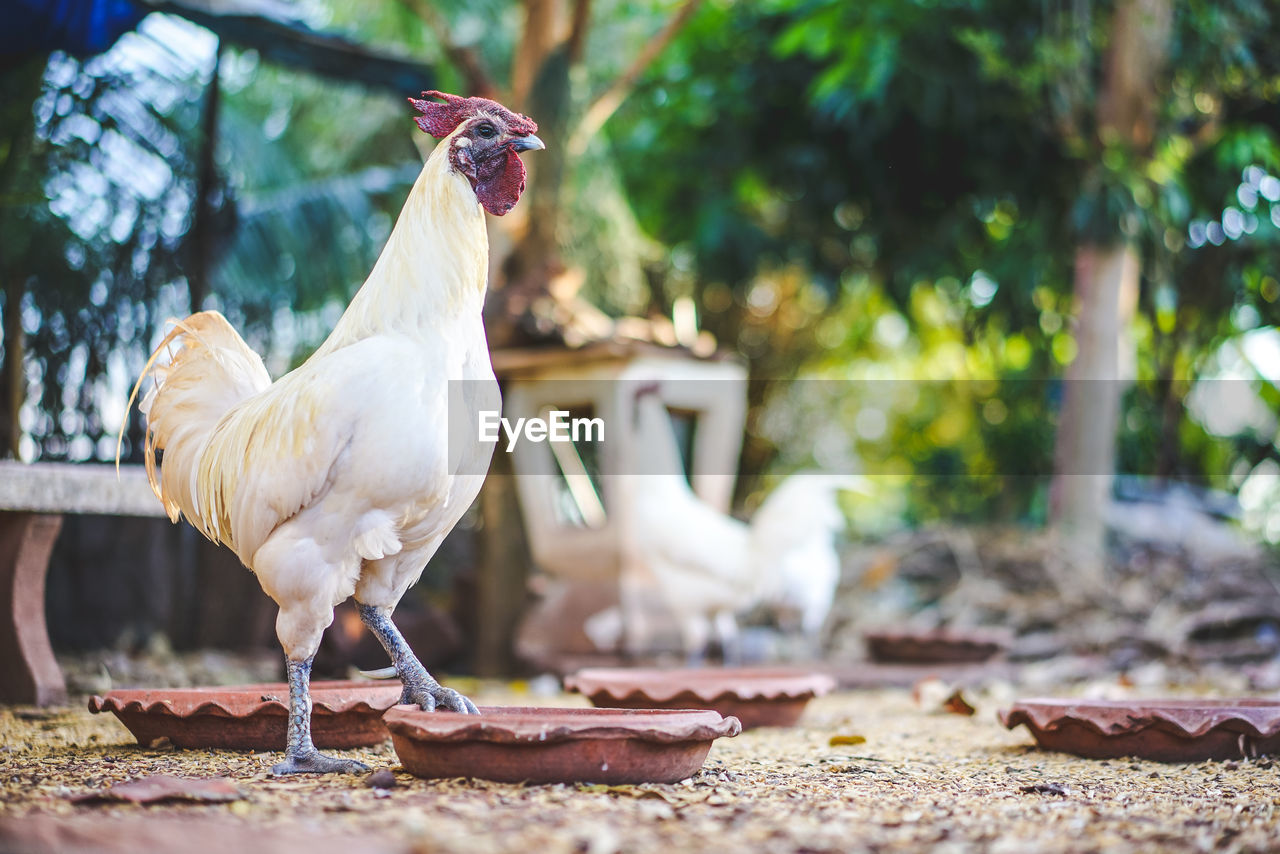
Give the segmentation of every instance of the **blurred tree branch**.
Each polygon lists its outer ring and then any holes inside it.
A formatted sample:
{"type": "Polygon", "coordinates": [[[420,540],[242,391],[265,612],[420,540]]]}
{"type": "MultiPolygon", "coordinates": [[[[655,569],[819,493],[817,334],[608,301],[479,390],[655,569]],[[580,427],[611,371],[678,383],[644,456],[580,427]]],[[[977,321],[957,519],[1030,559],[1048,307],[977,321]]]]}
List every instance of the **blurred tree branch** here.
{"type": "Polygon", "coordinates": [[[570,63],[577,63],[582,59],[586,34],[590,19],[591,0],[575,0],[572,16],[572,21],[566,43],[567,55],[570,63]]]}
{"type": "Polygon", "coordinates": [[[428,0],[401,0],[404,4],[430,28],[450,61],[463,76],[468,90],[466,95],[498,99],[501,95],[500,89],[494,81],[477,52],[472,48],[458,44],[454,38],[447,22],[436,7],[428,0]]]}
{"type": "Polygon", "coordinates": [[[639,79],[679,33],[702,4],[704,0],[687,0],[672,16],[660,31],[653,36],[640,50],[630,65],[594,99],[581,118],[570,138],[569,149],[571,154],[580,153],[589,141],[612,116],[631,93],[639,79]]]}
{"type": "Polygon", "coordinates": [[[555,48],[558,41],[556,37],[556,23],[559,0],[524,0],[525,22],[512,66],[510,95],[512,108],[526,112],[534,85],[540,74],[548,56],[555,48]]]}

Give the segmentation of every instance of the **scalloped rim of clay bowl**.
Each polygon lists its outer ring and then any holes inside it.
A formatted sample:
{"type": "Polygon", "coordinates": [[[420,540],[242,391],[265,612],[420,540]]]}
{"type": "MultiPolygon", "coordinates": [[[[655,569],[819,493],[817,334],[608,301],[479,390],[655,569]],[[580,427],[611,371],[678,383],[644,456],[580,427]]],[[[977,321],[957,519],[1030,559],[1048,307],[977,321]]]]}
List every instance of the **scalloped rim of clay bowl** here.
{"type": "MultiPolygon", "coordinates": [[[[143,747],[165,739],[178,748],[282,751],[286,746],[289,686],[281,682],[249,685],[151,689],[117,689],[89,699],[90,712],[114,714],[143,747]]],[[[388,737],[381,719],[384,712],[399,701],[403,687],[398,682],[380,683],[357,681],[318,681],[311,683],[313,741],[322,750],[375,746],[388,737]]]]}
{"type": "Polygon", "coordinates": [[[684,780],[701,768],[715,738],[736,736],[742,729],[738,720],[709,710],[643,710],[583,708],[481,707],[479,716],[451,712],[426,712],[413,705],[393,707],[383,717],[400,761],[408,772],[427,779],[465,777],[507,782],[542,783],[588,782],[609,784],[668,783],[684,780]]]}
{"type": "Polygon", "coordinates": [[[1164,762],[1191,762],[1247,758],[1280,753],[1280,701],[1263,698],[1086,700],[1055,698],[1022,699],[998,714],[1001,721],[1009,730],[1025,724],[1041,748],[1071,753],[1088,758],[1110,759],[1129,756],[1164,762]]]}
{"type": "Polygon", "coordinates": [[[982,663],[1006,652],[1013,641],[1013,633],[1001,630],[987,628],[963,629],[944,629],[922,631],[894,630],[865,631],[862,636],[869,657],[876,662],[919,664],[960,663],[982,663]]]}
{"type": "Polygon", "coordinates": [[[565,689],[585,694],[596,707],[647,709],[708,708],[727,716],[737,717],[745,728],[765,726],[791,726],[797,722],[809,700],[833,690],[837,684],[830,675],[801,668],[748,667],[741,668],[586,668],[565,678],[565,689]]]}

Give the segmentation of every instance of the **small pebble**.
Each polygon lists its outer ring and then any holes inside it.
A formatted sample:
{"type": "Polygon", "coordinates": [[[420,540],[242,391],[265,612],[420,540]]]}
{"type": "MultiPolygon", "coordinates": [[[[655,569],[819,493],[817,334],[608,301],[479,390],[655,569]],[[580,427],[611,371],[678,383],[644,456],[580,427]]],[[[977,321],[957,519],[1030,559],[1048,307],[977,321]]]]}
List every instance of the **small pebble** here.
{"type": "Polygon", "coordinates": [[[396,788],[397,784],[394,773],[388,770],[384,769],[373,772],[366,777],[364,783],[366,787],[382,790],[396,788]]]}

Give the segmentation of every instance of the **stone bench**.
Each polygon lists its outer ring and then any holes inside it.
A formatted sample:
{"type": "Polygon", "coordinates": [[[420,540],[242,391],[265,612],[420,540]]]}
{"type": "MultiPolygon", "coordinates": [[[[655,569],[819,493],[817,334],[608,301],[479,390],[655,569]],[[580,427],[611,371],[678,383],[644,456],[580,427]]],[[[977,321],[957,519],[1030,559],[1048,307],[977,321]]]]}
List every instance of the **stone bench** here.
{"type": "Polygon", "coordinates": [[[49,642],[45,613],[45,581],[50,554],[62,523],[62,516],[66,513],[160,517],[165,515],[161,504],[152,491],[141,466],[121,466],[118,477],[114,466],[97,464],[20,463],[0,460],[0,703],[51,705],[66,701],[66,684],[49,642]]]}

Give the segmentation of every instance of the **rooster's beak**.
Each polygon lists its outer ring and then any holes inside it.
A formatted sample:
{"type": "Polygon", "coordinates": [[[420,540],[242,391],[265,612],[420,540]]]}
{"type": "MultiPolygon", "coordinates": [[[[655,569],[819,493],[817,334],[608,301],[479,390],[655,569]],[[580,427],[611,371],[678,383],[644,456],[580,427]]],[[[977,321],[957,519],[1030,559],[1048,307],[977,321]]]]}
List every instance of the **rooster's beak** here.
{"type": "Polygon", "coordinates": [[[545,150],[546,146],[536,135],[530,134],[512,140],[511,147],[517,152],[521,152],[529,150],[545,150]]]}

